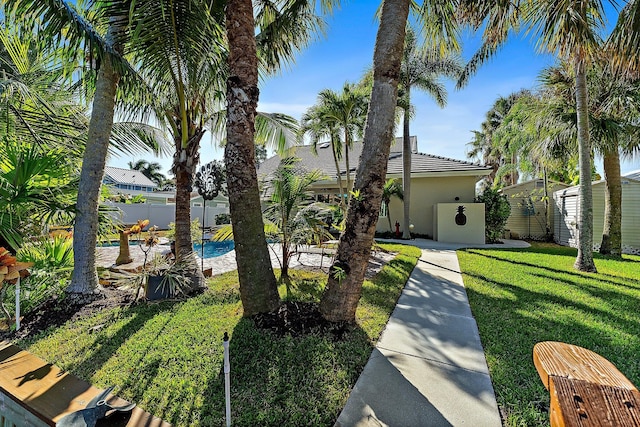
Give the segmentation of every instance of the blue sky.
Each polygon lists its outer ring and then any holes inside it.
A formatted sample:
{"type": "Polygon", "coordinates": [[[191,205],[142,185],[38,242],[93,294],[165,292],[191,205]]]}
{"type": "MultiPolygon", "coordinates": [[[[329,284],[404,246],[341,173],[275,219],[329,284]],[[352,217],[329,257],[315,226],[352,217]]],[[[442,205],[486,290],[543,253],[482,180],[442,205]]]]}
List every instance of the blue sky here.
{"type": "MultiPolygon", "coordinates": [[[[411,134],[417,136],[419,151],[432,154],[466,161],[467,144],[472,138],[472,130],[479,130],[485,114],[499,96],[506,96],[523,88],[535,89],[539,72],[554,61],[553,56],[537,54],[531,38],[513,36],[507,45],[492,59],[480,68],[463,90],[455,90],[452,82],[447,83],[448,101],[446,108],[440,109],[428,95],[416,91],[412,92],[412,101],[417,112],[411,123],[411,134]]],[[[296,62],[276,76],[269,78],[262,82],[259,106],[260,111],[285,113],[299,119],[306,109],[315,104],[318,92],[326,88],[340,90],[345,81],[355,82],[359,80],[367,68],[371,67],[377,26],[374,14],[379,2],[368,0],[347,0],[327,21],[326,36],[322,36],[296,58],[296,62]]],[[[201,160],[204,164],[212,159],[222,159],[223,151],[206,135],[201,144],[201,160]]],[[[479,37],[469,34],[463,39],[463,58],[467,61],[479,45],[479,37]]],[[[622,166],[623,173],[640,168],[640,158],[632,161],[625,161],[622,166]]],[[[127,168],[128,158],[113,159],[108,164],[127,168]]],[[[171,158],[159,159],[166,173],[170,168],[171,158]]],[[[597,159],[596,166],[601,171],[601,159],[597,159]]]]}

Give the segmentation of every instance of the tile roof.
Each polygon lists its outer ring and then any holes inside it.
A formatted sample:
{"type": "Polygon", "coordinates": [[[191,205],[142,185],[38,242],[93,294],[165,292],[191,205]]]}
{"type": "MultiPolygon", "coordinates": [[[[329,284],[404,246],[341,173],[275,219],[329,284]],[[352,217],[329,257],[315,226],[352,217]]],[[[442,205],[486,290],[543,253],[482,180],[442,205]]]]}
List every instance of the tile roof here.
{"type": "Polygon", "coordinates": [[[156,184],[144,175],[142,172],[135,170],[119,168],[109,166],[105,166],[105,178],[110,178],[113,182],[123,184],[139,185],[149,187],[155,188],[156,184]]]}
{"type": "MultiPolygon", "coordinates": [[[[414,152],[412,156],[412,176],[468,175],[473,174],[481,176],[488,175],[491,169],[477,164],[428,154],[414,152]]],[[[294,155],[301,159],[300,168],[308,170],[319,169],[333,180],[337,174],[332,154],[331,145],[327,142],[317,146],[317,156],[313,153],[310,145],[299,146],[295,148],[294,155]]],[[[402,138],[396,138],[395,144],[391,148],[388,165],[387,175],[402,176],[402,138]]],[[[268,159],[259,166],[258,173],[260,177],[269,176],[277,167],[280,161],[280,157],[276,155],[268,159]]],[[[357,142],[349,152],[350,166],[351,173],[355,173],[363,146],[361,142],[357,142]]],[[[343,159],[338,162],[343,176],[345,175],[345,160],[343,152],[343,159]]],[[[412,135],[411,140],[413,147],[417,147],[417,138],[412,135]]]]}

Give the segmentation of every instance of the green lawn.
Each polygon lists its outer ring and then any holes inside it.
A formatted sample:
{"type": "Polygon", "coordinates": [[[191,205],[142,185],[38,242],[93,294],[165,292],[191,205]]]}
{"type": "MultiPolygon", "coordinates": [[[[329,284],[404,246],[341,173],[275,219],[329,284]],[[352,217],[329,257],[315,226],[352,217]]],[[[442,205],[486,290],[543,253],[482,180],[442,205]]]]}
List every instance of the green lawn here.
{"type": "Polygon", "coordinates": [[[473,249],[457,251],[473,314],[477,322],[499,404],[508,416],[508,424],[512,426],[548,425],[547,409],[549,397],[538,376],[532,361],[532,349],[535,343],[548,340],[561,341],[591,349],[608,359],[636,385],[640,385],[640,309],[640,256],[625,256],[622,261],[603,258],[594,253],[598,274],[581,273],[573,269],[577,250],[546,244],[535,244],[527,250],[485,250],[473,249]]]}
{"type": "MultiPolygon", "coordinates": [[[[401,252],[371,281],[366,281],[357,315],[358,326],[349,331],[341,341],[334,340],[331,334],[319,334],[296,338],[280,337],[255,328],[252,321],[243,319],[236,274],[231,272],[209,281],[210,291],[183,302],[163,302],[105,311],[91,318],[67,324],[60,328],[43,332],[40,336],[18,345],[102,388],[116,384],[116,394],[137,403],[148,411],[178,426],[224,426],[224,397],[222,368],[222,337],[225,330],[230,333],[233,426],[328,426],[334,423],[371,352],[420,253],[420,249],[401,245],[382,245],[384,249],[401,252]],[[91,334],[92,327],[103,325],[91,334]]],[[[294,300],[317,300],[324,282],[321,275],[304,272],[294,275],[294,300]]]]}

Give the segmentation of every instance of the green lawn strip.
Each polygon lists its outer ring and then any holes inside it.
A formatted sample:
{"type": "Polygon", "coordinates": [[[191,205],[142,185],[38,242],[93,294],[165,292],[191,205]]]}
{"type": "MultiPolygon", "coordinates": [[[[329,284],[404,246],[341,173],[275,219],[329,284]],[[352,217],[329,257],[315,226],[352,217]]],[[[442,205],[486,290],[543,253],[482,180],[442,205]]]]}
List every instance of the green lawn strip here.
{"type": "Polygon", "coordinates": [[[640,302],[640,257],[625,255],[623,261],[608,259],[594,253],[598,274],[577,272],[573,267],[576,256],[576,249],[544,244],[534,244],[528,249],[483,250],[471,249],[458,251],[458,256],[472,311],[477,322],[499,405],[507,415],[508,426],[548,426],[548,408],[549,397],[539,378],[532,361],[532,348],[538,342],[548,340],[565,342],[591,349],[609,360],[634,383],[640,385],[640,368],[637,363],[637,356],[640,352],[640,313],[637,308],[640,302]]]}
{"type": "MultiPolygon", "coordinates": [[[[116,393],[177,426],[224,426],[224,379],[222,373],[222,335],[227,330],[230,336],[233,424],[239,426],[300,426],[333,424],[370,354],[420,253],[420,249],[399,245],[384,245],[385,249],[400,252],[373,280],[365,282],[358,312],[358,326],[347,332],[341,341],[336,341],[331,334],[319,334],[302,337],[279,337],[269,332],[256,329],[251,321],[242,318],[236,272],[218,276],[209,282],[210,291],[185,301],[138,305],[134,307],[106,310],[88,319],[68,323],[62,327],[44,332],[37,337],[18,345],[100,387],[116,385],[116,393]]],[[[293,270],[292,300],[317,301],[324,285],[325,275],[293,270]]]]}

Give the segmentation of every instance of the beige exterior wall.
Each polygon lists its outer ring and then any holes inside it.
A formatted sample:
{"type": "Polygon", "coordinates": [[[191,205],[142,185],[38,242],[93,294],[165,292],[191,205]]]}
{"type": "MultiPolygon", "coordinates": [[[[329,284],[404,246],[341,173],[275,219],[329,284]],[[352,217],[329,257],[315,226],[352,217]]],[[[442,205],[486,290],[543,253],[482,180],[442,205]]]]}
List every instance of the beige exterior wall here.
{"type": "Polygon", "coordinates": [[[435,228],[434,240],[441,242],[461,243],[472,244],[485,244],[485,203],[440,203],[435,205],[434,210],[435,219],[434,230],[435,228]]]}
{"type": "MultiPolygon", "coordinates": [[[[513,238],[541,238],[545,236],[546,220],[546,212],[545,210],[543,180],[539,179],[526,182],[515,186],[502,189],[502,194],[506,195],[511,207],[511,213],[508,219],[505,227],[513,238]]],[[[567,188],[568,185],[561,183],[549,183],[549,196],[559,189],[567,188]]],[[[554,229],[554,216],[551,214],[550,223],[552,233],[554,229]]],[[[549,209],[553,210],[553,201],[551,199],[549,209]]]]}
{"type": "MultiPolygon", "coordinates": [[[[477,178],[473,176],[458,176],[454,177],[417,177],[412,179],[411,192],[411,222],[415,225],[412,232],[434,238],[434,206],[439,203],[451,203],[464,204],[473,203],[475,195],[475,185],[477,178]]],[[[403,202],[393,197],[390,203],[390,211],[392,226],[397,220],[403,227],[403,202]]],[[[389,231],[388,218],[380,217],[377,226],[377,232],[389,231]]]]}

